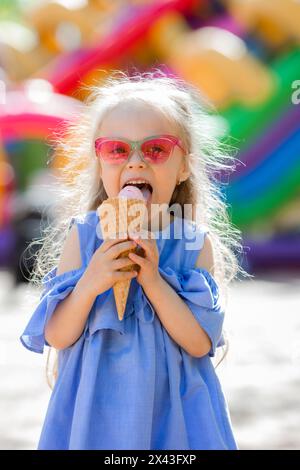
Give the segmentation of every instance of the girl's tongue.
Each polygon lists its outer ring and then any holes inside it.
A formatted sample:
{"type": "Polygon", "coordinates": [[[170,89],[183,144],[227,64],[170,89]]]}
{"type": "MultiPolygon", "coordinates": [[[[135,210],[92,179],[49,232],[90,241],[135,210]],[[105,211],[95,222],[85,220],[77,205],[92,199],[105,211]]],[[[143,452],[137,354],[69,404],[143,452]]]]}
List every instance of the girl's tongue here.
{"type": "Polygon", "coordinates": [[[119,197],[125,197],[131,199],[136,199],[145,200],[146,203],[150,200],[151,196],[151,191],[146,187],[144,187],[140,189],[137,187],[133,185],[126,185],[119,193],[119,197]]]}
{"type": "Polygon", "coordinates": [[[147,204],[150,201],[151,197],[151,192],[148,187],[143,187],[141,190],[141,191],[143,195],[144,199],[146,202],[147,204]]]}

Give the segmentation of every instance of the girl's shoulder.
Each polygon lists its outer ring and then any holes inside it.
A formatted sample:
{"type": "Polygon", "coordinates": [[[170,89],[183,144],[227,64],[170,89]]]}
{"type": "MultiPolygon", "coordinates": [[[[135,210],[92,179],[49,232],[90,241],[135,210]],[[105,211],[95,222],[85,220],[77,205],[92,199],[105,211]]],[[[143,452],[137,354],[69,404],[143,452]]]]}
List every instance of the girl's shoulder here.
{"type": "Polygon", "coordinates": [[[99,219],[96,210],[91,210],[84,213],[80,214],[76,216],[72,217],[69,228],[69,230],[74,223],[77,226],[81,257],[84,264],[87,264],[90,258],[95,250],[97,246],[97,226],[99,219]]]}

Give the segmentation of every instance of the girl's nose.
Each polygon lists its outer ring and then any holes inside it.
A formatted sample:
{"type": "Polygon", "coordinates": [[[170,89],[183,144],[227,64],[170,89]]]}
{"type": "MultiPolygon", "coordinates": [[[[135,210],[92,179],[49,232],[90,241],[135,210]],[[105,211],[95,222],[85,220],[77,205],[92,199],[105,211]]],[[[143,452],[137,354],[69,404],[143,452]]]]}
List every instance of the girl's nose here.
{"type": "Polygon", "coordinates": [[[137,150],[134,150],[128,159],[127,164],[128,167],[131,168],[135,166],[140,167],[145,167],[145,163],[142,158],[140,154],[137,150]]]}

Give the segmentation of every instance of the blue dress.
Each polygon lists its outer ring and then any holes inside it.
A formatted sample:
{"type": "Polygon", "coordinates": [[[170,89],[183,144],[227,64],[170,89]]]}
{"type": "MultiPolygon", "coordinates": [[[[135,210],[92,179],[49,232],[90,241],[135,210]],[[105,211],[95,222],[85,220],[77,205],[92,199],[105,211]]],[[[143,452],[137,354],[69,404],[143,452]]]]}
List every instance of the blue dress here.
{"type": "MultiPolygon", "coordinates": [[[[82,334],[74,344],[58,352],[58,377],[52,392],[38,445],[38,450],[46,449],[57,450],[69,449],[86,450],[102,449],[109,450],[159,450],[238,449],[234,436],[227,403],[210,357],[215,355],[217,347],[224,344],[222,330],[224,311],[220,302],[218,287],[212,275],[203,268],[194,267],[208,230],[206,226],[198,227],[190,221],[176,217],[164,230],[155,232],[156,241],[160,255],[159,266],[160,274],[184,300],[201,326],[208,334],[212,343],[211,352],[200,358],[192,357],[170,337],[136,279],[132,280],[123,321],[118,320],[112,287],[96,297],[82,334]]],[[[44,328],[59,302],[70,293],[84,272],[93,253],[103,243],[97,211],[90,211],[83,215],[72,219],[78,229],[82,262],[81,268],[56,275],[56,267],[47,273],[43,280],[44,289],[38,305],[20,338],[25,348],[38,353],[43,353],[45,345],[49,346],[44,337],[44,328]]]]}

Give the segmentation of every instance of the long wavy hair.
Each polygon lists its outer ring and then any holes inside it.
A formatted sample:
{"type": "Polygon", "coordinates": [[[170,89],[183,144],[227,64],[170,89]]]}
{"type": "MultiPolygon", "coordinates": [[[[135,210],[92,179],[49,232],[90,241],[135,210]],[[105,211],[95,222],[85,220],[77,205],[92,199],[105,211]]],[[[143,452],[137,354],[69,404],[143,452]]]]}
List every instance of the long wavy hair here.
{"type": "MultiPolygon", "coordinates": [[[[215,261],[213,273],[225,302],[227,304],[229,284],[238,277],[253,277],[240,266],[240,257],[243,253],[240,230],[230,221],[222,190],[225,183],[220,183],[220,175],[235,171],[237,159],[234,154],[237,149],[219,138],[218,115],[216,109],[201,93],[196,87],[177,77],[170,77],[157,68],[151,71],[128,73],[118,70],[111,71],[101,82],[85,87],[87,98],[81,104],[79,112],[71,124],[63,127],[56,134],[52,142],[54,151],[48,163],[54,158],[60,157],[62,163],[53,188],[57,202],[53,208],[54,214],[53,221],[44,229],[41,238],[32,242],[30,246],[37,243],[41,246],[35,255],[34,266],[30,279],[31,284],[40,287],[43,276],[51,269],[57,265],[71,218],[91,210],[95,210],[108,197],[100,176],[99,160],[94,158],[93,142],[96,131],[107,112],[122,103],[134,100],[147,104],[162,113],[174,127],[188,150],[187,160],[190,172],[188,179],[175,188],[169,205],[178,204],[182,207],[182,214],[185,218],[185,204],[193,206],[192,221],[208,226],[213,242],[215,261]]],[[[51,388],[50,378],[55,381],[57,374],[57,350],[52,373],[49,368],[51,352],[51,347],[48,353],[46,371],[47,380],[51,388]]],[[[225,347],[225,352],[217,367],[228,352],[228,339],[225,331],[225,347]]]]}

